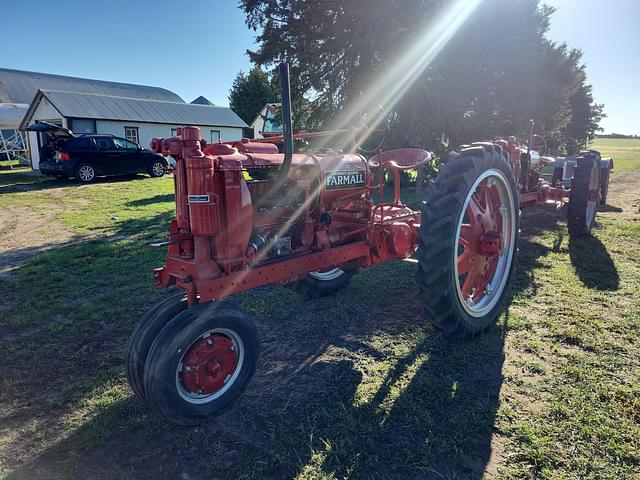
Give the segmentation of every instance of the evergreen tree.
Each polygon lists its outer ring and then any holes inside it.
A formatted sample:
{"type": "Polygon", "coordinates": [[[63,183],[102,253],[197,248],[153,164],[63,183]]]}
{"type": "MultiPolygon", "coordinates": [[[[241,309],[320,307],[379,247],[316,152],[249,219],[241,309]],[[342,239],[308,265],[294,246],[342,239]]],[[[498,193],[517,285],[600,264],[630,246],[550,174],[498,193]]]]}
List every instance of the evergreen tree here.
{"type": "Polygon", "coordinates": [[[229,100],[230,108],[243,120],[248,124],[251,124],[265,104],[276,101],[275,92],[268,75],[258,67],[254,67],[247,75],[240,71],[234,81],[230,91],[229,100]]]}
{"type": "Polygon", "coordinates": [[[287,60],[291,66],[294,104],[304,96],[308,97],[309,126],[320,127],[364,98],[372,85],[386,80],[390,90],[408,74],[413,82],[400,97],[384,107],[393,111],[391,144],[420,146],[442,152],[459,144],[500,135],[526,135],[530,118],[536,119],[537,129],[556,150],[574,149],[576,142],[593,134],[602,115],[602,106],[594,104],[578,51],[553,43],[545,37],[553,10],[536,0],[495,0],[481,3],[425,68],[411,73],[395,72],[395,78],[388,78],[390,70],[414,45],[419,45],[444,12],[458,2],[443,0],[326,0],[320,2],[295,2],[288,0],[240,0],[250,27],[260,31],[257,50],[249,52],[251,60],[258,65],[273,66],[280,61],[287,60]]]}

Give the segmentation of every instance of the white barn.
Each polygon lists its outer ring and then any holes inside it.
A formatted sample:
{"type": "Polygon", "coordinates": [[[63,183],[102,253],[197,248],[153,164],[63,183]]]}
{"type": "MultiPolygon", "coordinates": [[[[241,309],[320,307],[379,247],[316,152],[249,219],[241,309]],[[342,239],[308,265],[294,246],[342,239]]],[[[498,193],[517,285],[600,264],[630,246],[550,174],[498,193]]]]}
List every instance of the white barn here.
{"type": "MultiPolygon", "coordinates": [[[[29,108],[20,125],[21,129],[37,121],[45,121],[68,128],[77,134],[96,133],[123,137],[147,147],[153,137],[167,137],[173,135],[178,127],[189,125],[201,127],[201,136],[208,142],[223,140],[236,140],[242,138],[242,129],[247,126],[230,108],[213,106],[200,96],[195,103],[187,103],[175,93],[162,88],[78,78],[5,69],[0,69],[0,102],[29,103],[29,108]]],[[[32,168],[38,169],[41,140],[38,133],[28,132],[28,143],[32,168]]]]}

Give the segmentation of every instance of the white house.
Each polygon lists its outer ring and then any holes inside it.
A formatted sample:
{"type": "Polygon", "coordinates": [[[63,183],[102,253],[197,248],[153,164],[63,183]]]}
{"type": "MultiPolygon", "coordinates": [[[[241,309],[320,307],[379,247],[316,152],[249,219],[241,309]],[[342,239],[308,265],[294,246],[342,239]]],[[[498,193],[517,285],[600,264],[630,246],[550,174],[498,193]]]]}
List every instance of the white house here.
{"type": "MultiPolygon", "coordinates": [[[[70,129],[76,134],[96,133],[109,134],[126,138],[147,147],[153,137],[167,137],[173,135],[178,127],[187,125],[200,127],[202,136],[208,143],[223,140],[236,140],[242,138],[242,128],[247,126],[230,108],[213,106],[203,97],[198,97],[194,103],[187,103],[175,93],[162,88],[4,69],[0,69],[0,102],[29,103],[29,108],[20,125],[22,130],[35,121],[47,121],[70,129]]],[[[32,167],[37,170],[39,162],[39,151],[42,139],[35,132],[28,132],[28,142],[32,167]]]]}

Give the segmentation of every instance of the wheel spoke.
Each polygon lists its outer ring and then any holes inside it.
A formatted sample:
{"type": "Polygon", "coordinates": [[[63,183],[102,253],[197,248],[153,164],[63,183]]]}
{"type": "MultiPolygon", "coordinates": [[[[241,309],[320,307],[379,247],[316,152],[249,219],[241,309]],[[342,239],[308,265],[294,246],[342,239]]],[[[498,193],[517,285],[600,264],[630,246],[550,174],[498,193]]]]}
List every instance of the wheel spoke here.
{"type": "Polygon", "coordinates": [[[472,240],[473,230],[471,224],[462,224],[460,231],[459,243],[465,247],[465,248],[469,248],[472,244],[472,240]]]}
{"type": "Polygon", "coordinates": [[[461,288],[461,292],[464,298],[467,298],[472,289],[477,284],[479,279],[482,272],[474,266],[469,270],[461,288]]]}
{"type": "Polygon", "coordinates": [[[486,212],[488,212],[493,219],[498,210],[494,204],[494,197],[493,193],[495,192],[495,188],[489,188],[486,184],[482,184],[481,190],[483,195],[483,200],[485,207],[486,212]]]}
{"type": "Polygon", "coordinates": [[[461,255],[458,256],[457,261],[458,275],[462,275],[469,272],[471,268],[472,264],[471,260],[472,256],[469,250],[464,250],[461,255]]]}
{"type": "Polygon", "coordinates": [[[471,195],[467,208],[467,213],[469,217],[470,224],[475,224],[478,220],[478,216],[482,215],[485,212],[478,198],[475,193],[471,195]]]}

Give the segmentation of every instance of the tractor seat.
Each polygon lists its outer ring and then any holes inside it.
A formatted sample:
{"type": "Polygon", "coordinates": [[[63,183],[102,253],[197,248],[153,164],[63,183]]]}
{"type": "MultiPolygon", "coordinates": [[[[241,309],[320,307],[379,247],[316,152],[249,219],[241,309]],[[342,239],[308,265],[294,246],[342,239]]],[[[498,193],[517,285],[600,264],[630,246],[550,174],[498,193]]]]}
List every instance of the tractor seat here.
{"type": "Polygon", "coordinates": [[[395,149],[383,152],[372,157],[368,161],[369,168],[378,168],[381,163],[383,168],[400,171],[412,169],[430,160],[431,160],[431,153],[425,150],[414,148],[403,148],[399,149],[395,149]]]}

